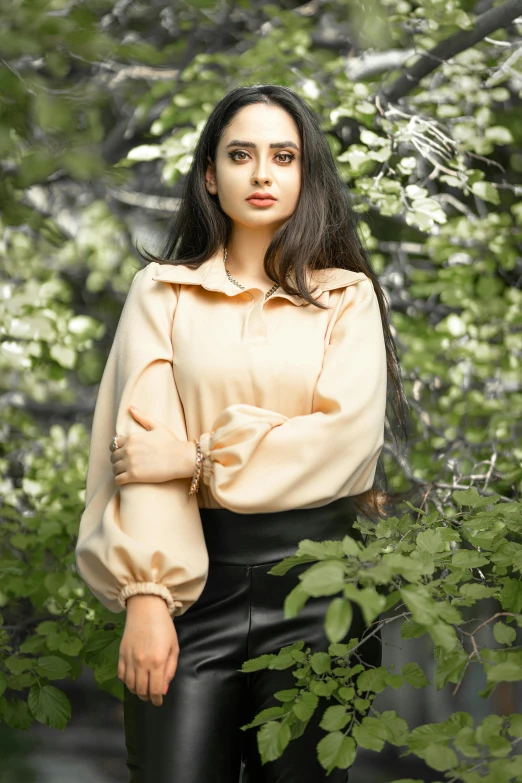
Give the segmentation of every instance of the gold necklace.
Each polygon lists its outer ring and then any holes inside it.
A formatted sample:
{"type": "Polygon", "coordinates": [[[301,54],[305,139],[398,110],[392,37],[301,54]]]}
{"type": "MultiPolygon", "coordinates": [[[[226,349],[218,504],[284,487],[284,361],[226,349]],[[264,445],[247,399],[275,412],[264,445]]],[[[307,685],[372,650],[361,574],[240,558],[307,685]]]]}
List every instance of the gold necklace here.
{"type": "MultiPolygon", "coordinates": [[[[237,281],[230,273],[226,268],[227,253],[227,249],[225,247],[224,254],[224,260],[225,270],[229,280],[239,287],[243,290],[247,289],[237,281]]],[[[265,300],[275,292],[279,288],[279,284],[275,283],[269,291],[265,293],[265,300]]]]}

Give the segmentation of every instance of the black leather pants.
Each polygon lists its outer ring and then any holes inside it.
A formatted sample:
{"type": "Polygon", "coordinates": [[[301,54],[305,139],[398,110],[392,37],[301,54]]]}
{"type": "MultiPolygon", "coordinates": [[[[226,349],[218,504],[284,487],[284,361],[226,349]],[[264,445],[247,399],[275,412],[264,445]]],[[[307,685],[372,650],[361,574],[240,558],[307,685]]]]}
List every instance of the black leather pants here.
{"type": "MultiPolygon", "coordinates": [[[[318,725],[326,708],[338,702],[322,700],[301,737],[290,741],[280,758],[262,765],[256,737],[259,727],[243,730],[239,729],[263,709],[282,704],[273,697],[274,692],[295,687],[292,669],[239,672],[243,662],[302,639],[314,652],[328,649],[329,642],[324,632],[324,616],[332,597],[310,598],[296,618],[284,619],[284,598],[298,582],[298,575],[311,564],[295,565],[283,577],[267,574],[275,563],[296,552],[299,540],[340,540],[347,534],[360,535],[351,528],[355,515],[351,498],[342,498],[320,508],[256,514],[240,514],[224,509],[200,509],[210,561],[208,581],[198,601],[180,617],[174,619],[180,647],[177,670],[160,707],[141,699],[124,687],[124,717],[129,783],[341,783],[348,781],[348,770],[335,769],[328,776],[317,760],[317,744],[327,733],[318,725]]],[[[381,640],[374,636],[360,650],[365,662],[375,667],[381,664],[381,640]]],[[[362,634],[365,625],[355,605],[352,627],[343,642],[362,634]]]]}

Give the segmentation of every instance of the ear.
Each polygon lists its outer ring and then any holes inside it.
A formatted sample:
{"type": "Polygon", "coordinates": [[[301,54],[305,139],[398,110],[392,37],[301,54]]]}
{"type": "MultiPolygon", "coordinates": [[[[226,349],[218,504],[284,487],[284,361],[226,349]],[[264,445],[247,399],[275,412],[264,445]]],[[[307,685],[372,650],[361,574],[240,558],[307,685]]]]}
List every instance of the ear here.
{"type": "Polygon", "coordinates": [[[205,185],[208,192],[212,195],[217,195],[217,186],[216,179],[215,164],[211,160],[209,156],[207,156],[207,168],[205,174],[205,185]]]}

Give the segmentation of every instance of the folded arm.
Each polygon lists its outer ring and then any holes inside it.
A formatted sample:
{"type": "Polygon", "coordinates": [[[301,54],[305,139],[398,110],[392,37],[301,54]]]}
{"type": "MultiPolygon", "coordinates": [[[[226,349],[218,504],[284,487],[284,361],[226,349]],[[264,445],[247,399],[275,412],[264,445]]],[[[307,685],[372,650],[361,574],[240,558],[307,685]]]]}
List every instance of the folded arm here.
{"type": "Polygon", "coordinates": [[[143,411],[150,411],[182,440],[187,440],[184,414],[173,376],[172,324],[177,300],[176,287],[152,280],[158,265],[154,262],[138,272],[133,279],[121,316],[100,384],[93,419],[86,485],[86,504],[81,518],[75,554],[77,571],[94,595],[112,612],[122,611],[129,596],[141,593],[159,595],[164,598],[171,614],[183,614],[199,597],[204,587],[208,571],[208,559],[196,495],[189,496],[190,479],[177,479],[162,483],[130,483],[119,487],[115,484],[109,447],[113,434],[128,434],[142,428],[128,410],[131,402],[143,411]]]}
{"type": "Polygon", "coordinates": [[[226,508],[241,513],[270,512],[294,508],[322,506],[342,496],[359,494],[372,487],[378,458],[384,442],[387,376],[386,352],[379,305],[371,279],[365,278],[345,288],[338,314],[325,355],[323,366],[315,388],[311,413],[290,418],[273,411],[245,404],[231,405],[220,412],[209,431],[199,436],[204,457],[202,479],[218,502],[226,508]]]}

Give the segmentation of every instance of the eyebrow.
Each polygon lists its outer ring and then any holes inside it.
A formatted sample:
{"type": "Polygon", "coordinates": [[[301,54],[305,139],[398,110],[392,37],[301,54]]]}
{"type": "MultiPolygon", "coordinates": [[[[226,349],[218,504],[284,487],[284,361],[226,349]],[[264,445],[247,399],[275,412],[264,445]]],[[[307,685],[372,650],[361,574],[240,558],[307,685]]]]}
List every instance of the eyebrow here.
{"type": "MultiPolygon", "coordinates": [[[[253,148],[257,148],[256,144],[252,142],[239,140],[236,139],[231,141],[226,145],[226,149],[232,146],[239,146],[253,148]]],[[[275,148],[279,149],[281,148],[290,147],[295,149],[299,152],[297,145],[292,141],[285,141],[281,142],[275,142],[270,144],[268,148],[275,148]]]]}

